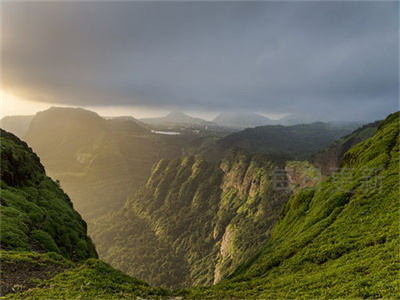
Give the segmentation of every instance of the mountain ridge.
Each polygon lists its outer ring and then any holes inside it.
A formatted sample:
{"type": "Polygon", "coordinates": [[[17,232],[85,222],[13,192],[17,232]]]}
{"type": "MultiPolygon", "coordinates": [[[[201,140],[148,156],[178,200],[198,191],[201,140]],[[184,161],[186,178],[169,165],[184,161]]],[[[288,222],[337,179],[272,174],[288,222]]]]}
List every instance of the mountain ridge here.
{"type": "Polygon", "coordinates": [[[241,129],[274,124],[277,123],[266,117],[259,114],[254,113],[232,112],[226,112],[220,114],[215,118],[211,121],[221,126],[241,129]]]}
{"type": "Polygon", "coordinates": [[[204,126],[215,126],[216,124],[212,122],[204,120],[200,118],[193,117],[187,114],[180,111],[170,111],[166,116],[153,118],[143,118],[139,120],[143,122],[152,125],[172,125],[176,124],[204,126]]]}

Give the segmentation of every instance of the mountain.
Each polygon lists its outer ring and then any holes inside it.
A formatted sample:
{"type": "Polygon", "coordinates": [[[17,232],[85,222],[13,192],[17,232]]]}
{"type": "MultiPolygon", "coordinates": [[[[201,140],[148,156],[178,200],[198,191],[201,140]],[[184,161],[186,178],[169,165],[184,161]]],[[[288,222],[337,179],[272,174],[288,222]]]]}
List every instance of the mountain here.
{"type": "Polygon", "coordinates": [[[229,127],[234,128],[240,129],[249,128],[266,125],[272,124],[273,121],[261,115],[255,113],[233,112],[225,112],[217,116],[213,121],[215,123],[221,126],[229,127]]]}
{"type": "Polygon", "coordinates": [[[139,186],[145,183],[151,171],[152,165],[161,159],[175,159],[192,152],[192,149],[201,149],[203,142],[208,143],[210,139],[195,135],[186,134],[177,136],[171,136],[153,133],[145,124],[131,117],[117,117],[105,119],[93,112],[78,108],[60,108],[54,107],[35,115],[28,130],[25,139],[28,143],[40,157],[50,177],[59,180],[64,190],[69,194],[76,208],[90,224],[93,218],[121,208],[126,200],[127,196],[135,192],[139,186]]]}
{"type": "MultiPolygon", "coordinates": [[[[69,245],[66,238],[57,245],[58,230],[51,230],[52,226],[72,230],[81,223],[71,207],[54,205],[49,212],[46,201],[66,203],[62,190],[44,174],[38,159],[26,145],[13,135],[2,132],[2,183],[1,214],[6,209],[6,221],[14,223],[7,231],[1,230],[1,237],[12,238],[8,242],[8,250],[0,250],[0,260],[2,268],[1,292],[8,291],[7,299],[37,298],[118,298],[226,299],[232,298],[397,298],[399,291],[399,278],[400,240],[398,232],[399,165],[400,160],[399,133],[400,111],[387,117],[380,125],[372,137],[351,147],[343,156],[341,173],[325,178],[321,184],[300,189],[284,203],[278,201],[280,214],[269,228],[262,247],[252,256],[247,253],[232,273],[213,286],[201,286],[172,291],[151,287],[144,282],[131,277],[94,258],[77,263],[57,253],[38,253],[32,251],[36,246],[29,241],[20,249],[17,245],[27,236],[36,239],[31,226],[38,226],[53,239],[60,251],[69,245]],[[43,227],[47,216],[60,216],[69,211],[68,215],[43,227]],[[3,189],[16,195],[3,201],[3,189]],[[44,208],[46,218],[40,218],[36,212],[44,208]],[[8,234],[13,228],[20,228],[17,236],[8,234]]],[[[243,241],[251,241],[259,223],[258,214],[276,210],[253,208],[252,203],[257,202],[257,194],[274,164],[264,156],[247,156],[240,152],[234,152],[220,167],[222,172],[216,173],[213,165],[197,157],[189,157],[182,160],[162,161],[154,168],[151,177],[142,191],[142,196],[151,196],[153,201],[142,204],[135,200],[136,194],[126,204],[124,217],[130,220],[137,211],[143,212],[143,226],[121,228],[136,234],[148,225],[161,243],[178,250],[175,254],[180,262],[189,258],[199,263],[190,275],[208,274],[211,255],[197,261],[196,253],[180,252],[190,245],[195,249],[209,242],[209,231],[215,232],[215,227],[199,226],[213,218],[213,214],[206,214],[198,221],[198,216],[209,209],[210,195],[214,195],[216,179],[220,176],[222,187],[227,187],[228,194],[219,201],[219,197],[212,198],[224,208],[218,216],[221,221],[233,212],[239,223],[229,223],[217,248],[219,251],[217,265],[224,262],[223,256],[232,260],[243,241]],[[192,232],[202,238],[179,239],[183,228],[192,226],[192,232]],[[175,211],[176,218],[165,223],[169,211],[175,211]],[[232,228],[241,228],[248,228],[231,232],[232,228]],[[158,212],[157,216],[151,216],[150,211],[158,212]],[[169,236],[178,238],[174,244],[169,236]],[[191,202],[190,208],[181,204],[191,202]],[[190,210],[196,215],[190,219],[190,210]],[[234,197],[228,192],[233,188],[234,197]]],[[[155,244],[148,249],[144,248],[136,254],[151,258],[151,250],[158,250],[155,256],[169,251],[155,244]]],[[[108,233],[115,243],[131,242],[124,234],[116,238],[114,229],[108,233]]],[[[41,235],[39,240],[42,250],[55,245],[41,235]]],[[[116,247],[115,258],[126,252],[126,247],[119,252],[116,247]]],[[[135,238],[139,247],[146,239],[135,238]]],[[[171,265],[167,263],[158,267],[168,269],[171,265]]],[[[216,236],[224,232],[217,229],[216,236]]],[[[263,199],[272,200],[269,195],[263,199]]]]}
{"type": "Polygon", "coordinates": [[[307,124],[312,123],[312,121],[308,121],[305,119],[295,115],[291,114],[286,116],[276,121],[276,125],[277,124],[285,126],[290,126],[302,124],[307,124]]]}
{"type": "Polygon", "coordinates": [[[281,211],[279,219],[273,229],[270,239],[258,253],[241,266],[226,280],[212,287],[201,287],[188,290],[186,296],[190,298],[355,298],[396,298],[399,293],[399,273],[398,262],[400,258],[400,240],[398,232],[399,166],[399,130],[400,112],[387,116],[372,137],[352,147],[343,155],[341,176],[329,177],[324,180],[318,189],[304,189],[293,195],[281,211]]]}
{"type": "Polygon", "coordinates": [[[68,108],[52,107],[50,109],[37,113],[32,120],[26,135],[25,139],[29,144],[40,156],[45,163],[46,169],[51,170],[57,165],[60,165],[64,172],[77,168],[82,168],[89,159],[85,157],[84,149],[89,149],[98,141],[102,140],[107,134],[107,121],[102,118],[93,112],[79,108],[68,108]]]}
{"type": "Polygon", "coordinates": [[[145,186],[128,199],[123,209],[96,220],[93,236],[102,259],[130,275],[145,279],[152,284],[173,287],[212,284],[219,281],[256,252],[267,239],[269,233],[289,195],[286,190],[274,190],[274,184],[268,176],[276,168],[284,169],[283,162],[276,162],[265,156],[255,155],[249,156],[241,152],[232,152],[219,163],[209,162],[199,155],[171,161],[161,160],[154,168],[145,186]]]}
{"type": "Polygon", "coordinates": [[[198,118],[192,117],[182,112],[177,111],[173,111],[163,117],[153,118],[145,118],[141,119],[141,121],[147,124],[154,125],[174,125],[178,124],[187,125],[195,125],[199,126],[216,125],[211,122],[198,118]]]}
{"type": "Polygon", "coordinates": [[[10,133],[1,129],[1,227],[2,231],[1,238],[1,249],[9,249],[47,251],[56,252],[69,259],[78,260],[97,256],[94,246],[86,233],[86,224],[75,210],[68,196],[59,188],[58,184],[47,177],[39,159],[26,144],[10,133]]]}
{"type": "Polygon", "coordinates": [[[21,138],[25,136],[30,124],[32,119],[33,119],[33,116],[5,116],[7,117],[3,117],[0,121],[0,128],[1,128],[12,133],[21,138]]]}
{"type": "Polygon", "coordinates": [[[130,116],[118,116],[120,117],[116,117],[108,118],[107,120],[110,126],[116,131],[124,132],[128,131],[139,134],[141,133],[144,134],[149,133],[150,130],[147,125],[130,116]]]}
{"type": "Polygon", "coordinates": [[[285,155],[297,159],[306,159],[312,154],[329,146],[332,142],[341,137],[352,132],[355,128],[335,126],[328,123],[316,122],[318,123],[296,125],[292,126],[272,125],[256,127],[233,133],[217,141],[217,152],[222,152],[232,148],[240,148],[252,153],[264,153],[281,155],[285,155]]]}
{"type": "Polygon", "coordinates": [[[152,165],[161,158],[176,158],[182,154],[182,137],[167,137],[154,134],[138,121],[132,118],[115,118],[106,120],[95,113],[87,110],[76,108],[51,108],[34,116],[25,138],[29,144],[40,156],[42,161],[51,177],[60,181],[62,186],[70,196],[79,212],[88,220],[95,216],[120,208],[125,201],[127,196],[135,191],[138,186],[144,182],[150,173],[152,165]]]}
{"type": "Polygon", "coordinates": [[[212,137],[219,138],[227,135],[237,130],[236,129],[230,128],[222,127],[213,122],[207,121],[199,118],[195,118],[181,112],[170,112],[169,114],[163,117],[155,118],[147,118],[139,120],[147,125],[156,132],[167,134],[175,134],[187,135],[189,136],[194,135],[200,138],[208,138],[212,137]]]}
{"type": "Polygon", "coordinates": [[[311,162],[317,167],[321,170],[322,174],[327,175],[331,175],[337,171],[340,166],[343,155],[353,146],[373,136],[380,125],[381,121],[376,121],[376,122],[365,125],[356,130],[350,134],[341,138],[334,143],[328,148],[321,151],[315,154],[311,158],[311,162]]]}
{"type": "Polygon", "coordinates": [[[25,143],[9,132],[0,129],[1,151],[1,185],[0,212],[1,230],[0,235],[1,241],[0,260],[1,266],[0,289],[0,296],[9,299],[33,298],[38,299],[83,298],[109,298],[114,297],[127,298],[153,298],[165,297],[170,293],[160,288],[151,288],[147,283],[128,276],[119,271],[96,259],[97,255],[95,248],[86,231],[86,224],[75,210],[69,198],[63,191],[56,182],[47,177],[38,157],[25,143]]]}

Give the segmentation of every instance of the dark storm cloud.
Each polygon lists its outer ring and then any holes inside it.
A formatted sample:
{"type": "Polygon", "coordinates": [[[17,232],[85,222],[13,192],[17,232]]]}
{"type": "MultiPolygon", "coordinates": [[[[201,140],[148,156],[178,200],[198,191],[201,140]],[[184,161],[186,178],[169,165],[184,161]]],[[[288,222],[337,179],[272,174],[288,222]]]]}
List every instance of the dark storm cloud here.
{"type": "Polygon", "coordinates": [[[2,21],[2,61],[3,85],[6,89],[18,91],[38,101],[79,105],[140,105],[150,107],[195,110],[249,110],[267,113],[291,113],[312,118],[367,119],[380,118],[397,108],[398,78],[398,4],[394,2],[249,2],[197,2],[183,3],[179,2],[49,3],[4,3],[2,21]]]}

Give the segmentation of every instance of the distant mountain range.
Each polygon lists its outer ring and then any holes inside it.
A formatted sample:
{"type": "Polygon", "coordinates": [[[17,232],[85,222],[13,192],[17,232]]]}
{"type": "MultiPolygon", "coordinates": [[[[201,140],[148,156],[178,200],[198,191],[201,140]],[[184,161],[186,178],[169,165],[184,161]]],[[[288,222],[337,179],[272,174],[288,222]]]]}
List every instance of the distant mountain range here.
{"type": "Polygon", "coordinates": [[[315,122],[317,123],[295,125],[291,126],[273,125],[261,126],[253,128],[248,128],[244,130],[233,133],[216,141],[216,149],[210,149],[210,153],[214,156],[218,155],[215,153],[223,153],[233,148],[240,148],[252,153],[263,153],[290,157],[293,159],[307,159],[310,155],[327,147],[335,140],[351,132],[359,126],[356,124],[343,126],[335,125],[329,123],[315,122]]]}
{"type": "Polygon", "coordinates": [[[123,204],[127,196],[134,191],[140,184],[144,183],[150,173],[152,165],[162,158],[176,159],[182,155],[183,149],[187,149],[192,137],[184,136],[165,136],[152,133],[147,125],[131,117],[118,117],[105,119],[94,112],[79,108],[60,108],[54,107],[45,111],[37,113],[32,119],[24,138],[33,149],[39,155],[49,175],[54,179],[60,180],[62,186],[72,198],[77,209],[87,220],[118,208],[123,204]]]}
{"type": "MultiPolygon", "coordinates": [[[[151,171],[152,165],[161,159],[173,159],[192,154],[203,153],[205,157],[214,160],[221,158],[232,148],[241,148],[252,153],[259,152],[269,154],[281,153],[295,157],[312,154],[326,147],[334,140],[351,132],[353,128],[334,126],[321,123],[288,127],[273,125],[252,128],[233,133],[236,130],[226,130],[217,125],[211,126],[205,124],[216,124],[176,112],[170,113],[166,117],[150,119],[161,124],[166,121],[167,126],[157,125],[157,128],[168,129],[170,125],[180,123],[176,130],[185,134],[177,136],[167,136],[153,133],[149,120],[138,120],[129,116],[104,118],[93,112],[79,108],[60,108],[54,107],[33,116],[14,116],[3,118],[1,124],[3,128],[21,136],[38,153],[50,176],[61,181],[62,186],[71,196],[78,210],[87,220],[111,210],[117,209],[124,203],[126,196],[135,191],[137,187],[144,183],[151,171]],[[109,188],[118,185],[118,189],[109,188]]],[[[252,114],[226,114],[218,118],[221,123],[231,117],[237,121],[251,118],[252,114]]],[[[261,115],[258,122],[265,119],[261,115]]]]}
{"type": "MultiPolygon", "coordinates": [[[[207,121],[203,119],[190,116],[182,112],[174,111],[176,112],[171,112],[167,115],[163,117],[153,118],[148,118],[140,119],[140,121],[150,125],[155,125],[174,126],[178,125],[195,126],[224,127],[238,130],[266,125],[278,124],[280,120],[272,120],[260,114],[248,112],[224,112],[220,114],[211,121],[207,121]]],[[[285,123],[292,125],[292,123],[297,123],[297,121],[290,117],[282,119],[285,123]]]]}
{"type": "MultiPolygon", "coordinates": [[[[162,130],[172,130],[184,133],[200,133],[208,135],[212,134],[221,137],[230,133],[248,128],[251,128],[268,125],[279,125],[288,126],[311,123],[294,115],[286,116],[278,120],[272,120],[260,114],[249,112],[224,112],[220,114],[211,121],[191,116],[182,112],[177,111],[173,111],[162,117],[136,119],[132,116],[102,117],[107,120],[113,120],[114,124],[119,123],[120,126],[131,126],[131,129],[136,126],[149,129],[162,130]]],[[[0,120],[0,127],[22,138],[26,135],[31,121],[34,116],[30,115],[27,116],[6,116],[0,120]]],[[[332,126],[335,124],[340,127],[344,127],[346,123],[350,129],[354,129],[355,123],[358,127],[364,124],[360,122],[331,122],[332,126]]]]}
{"type": "Polygon", "coordinates": [[[221,126],[229,127],[234,128],[249,128],[259,126],[274,124],[275,122],[266,117],[259,114],[253,113],[231,112],[226,113],[222,113],[215,118],[213,122],[221,126]]]}
{"type": "Polygon", "coordinates": [[[163,117],[151,118],[144,118],[139,120],[147,124],[156,125],[161,125],[161,124],[165,125],[186,124],[190,125],[207,126],[207,125],[211,126],[215,126],[215,124],[211,122],[198,118],[192,117],[182,112],[174,111],[163,117]]]}
{"type": "Polygon", "coordinates": [[[73,200],[76,209],[89,221],[93,218],[121,207],[125,201],[127,196],[135,191],[139,185],[143,184],[149,175],[153,164],[162,159],[175,159],[202,148],[203,143],[213,143],[214,137],[204,137],[198,134],[185,134],[174,136],[169,136],[152,132],[150,126],[130,116],[112,117],[103,118],[96,113],[82,108],[72,108],[52,107],[33,116],[22,117],[14,116],[3,118],[1,125],[10,132],[18,133],[21,138],[26,141],[33,150],[40,155],[41,160],[51,178],[60,180],[61,186],[66,190],[73,200]]]}

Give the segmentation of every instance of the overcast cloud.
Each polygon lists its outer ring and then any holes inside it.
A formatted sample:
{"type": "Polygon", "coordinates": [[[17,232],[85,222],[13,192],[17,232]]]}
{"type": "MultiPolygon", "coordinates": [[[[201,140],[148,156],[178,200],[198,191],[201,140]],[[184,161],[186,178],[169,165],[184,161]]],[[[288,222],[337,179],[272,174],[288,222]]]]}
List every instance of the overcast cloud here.
{"type": "Polygon", "coordinates": [[[2,72],[4,89],[33,100],[50,102],[54,104],[124,106],[128,105],[167,109],[198,110],[214,112],[226,110],[246,110],[267,113],[289,113],[313,119],[370,120],[382,118],[389,113],[398,109],[398,2],[331,2],[196,2],[184,3],[178,2],[60,3],[3,3],[2,26],[2,72]]]}

